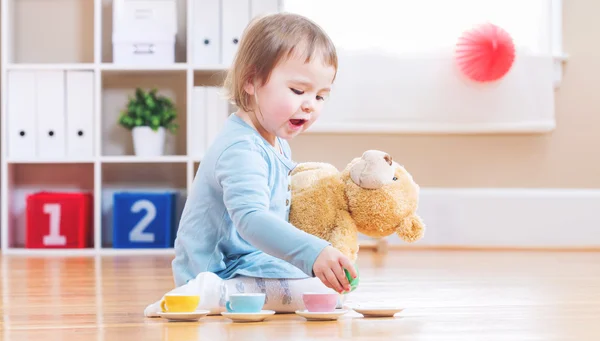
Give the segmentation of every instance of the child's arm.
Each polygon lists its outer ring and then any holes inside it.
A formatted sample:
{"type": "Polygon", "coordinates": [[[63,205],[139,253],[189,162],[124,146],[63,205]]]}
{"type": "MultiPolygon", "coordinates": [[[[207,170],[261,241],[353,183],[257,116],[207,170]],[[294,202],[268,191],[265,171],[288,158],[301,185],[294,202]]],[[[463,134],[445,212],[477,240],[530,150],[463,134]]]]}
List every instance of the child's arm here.
{"type": "Polygon", "coordinates": [[[227,148],[218,159],[216,167],[216,180],[223,188],[225,205],[240,236],[259,249],[266,253],[287,261],[300,269],[309,276],[314,276],[313,267],[315,260],[319,255],[330,243],[296,228],[288,222],[274,215],[269,211],[270,199],[270,189],[268,185],[268,167],[263,150],[254,141],[242,140],[227,148]]]}

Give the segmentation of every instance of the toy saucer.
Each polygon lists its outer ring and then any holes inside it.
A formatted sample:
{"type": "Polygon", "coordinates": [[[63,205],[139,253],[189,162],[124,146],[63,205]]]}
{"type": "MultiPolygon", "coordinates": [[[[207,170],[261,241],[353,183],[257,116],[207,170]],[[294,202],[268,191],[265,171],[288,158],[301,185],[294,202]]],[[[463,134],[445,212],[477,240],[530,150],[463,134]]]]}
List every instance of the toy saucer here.
{"type": "Polygon", "coordinates": [[[329,321],[336,320],[340,317],[349,311],[345,309],[335,309],[334,311],[328,312],[310,312],[307,310],[297,310],[295,313],[305,318],[310,321],[329,321]]]}
{"type": "Polygon", "coordinates": [[[392,305],[374,304],[372,305],[363,304],[352,307],[353,310],[361,314],[365,317],[393,317],[396,313],[401,312],[404,308],[392,305]]]}
{"type": "Polygon", "coordinates": [[[252,313],[242,313],[226,312],[222,312],[221,315],[232,320],[234,322],[257,322],[264,321],[268,317],[276,313],[275,311],[269,310],[261,310],[260,312],[252,313]]]}
{"type": "Polygon", "coordinates": [[[196,321],[205,316],[210,312],[207,310],[198,310],[193,312],[158,312],[158,315],[163,318],[173,322],[196,321]]]}

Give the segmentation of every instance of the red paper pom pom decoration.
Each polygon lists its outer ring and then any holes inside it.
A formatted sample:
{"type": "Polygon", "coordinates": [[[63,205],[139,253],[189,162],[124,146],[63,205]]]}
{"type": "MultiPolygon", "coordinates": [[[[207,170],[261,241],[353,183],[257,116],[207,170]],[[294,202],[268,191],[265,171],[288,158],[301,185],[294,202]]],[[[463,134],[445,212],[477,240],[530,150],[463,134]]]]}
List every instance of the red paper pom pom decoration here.
{"type": "Polygon", "coordinates": [[[501,28],[491,23],[487,23],[476,27],[465,32],[459,39],[456,48],[456,61],[460,70],[468,77],[473,80],[481,82],[486,82],[498,80],[506,74],[512,66],[515,58],[515,49],[513,41],[509,34],[501,28]]]}

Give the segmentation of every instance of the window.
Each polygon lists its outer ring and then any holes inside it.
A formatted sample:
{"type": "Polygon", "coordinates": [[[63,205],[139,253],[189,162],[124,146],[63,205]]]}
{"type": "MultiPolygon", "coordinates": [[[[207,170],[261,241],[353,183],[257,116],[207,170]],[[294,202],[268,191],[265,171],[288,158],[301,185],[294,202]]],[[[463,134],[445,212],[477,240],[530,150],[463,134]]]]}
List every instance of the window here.
{"type": "Polygon", "coordinates": [[[554,129],[554,87],[559,84],[562,72],[561,19],[561,1],[556,0],[294,0],[281,0],[281,10],[302,14],[312,19],[324,28],[337,46],[340,62],[337,81],[323,116],[314,126],[314,131],[333,132],[542,132],[554,129]],[[474,25],[486,22],[494,23],[509,32],[515,44],[517,56],[509,73],[496,83],[472,83],[460,77],[454,63],[454,49],[459,36],[474,25]]]}

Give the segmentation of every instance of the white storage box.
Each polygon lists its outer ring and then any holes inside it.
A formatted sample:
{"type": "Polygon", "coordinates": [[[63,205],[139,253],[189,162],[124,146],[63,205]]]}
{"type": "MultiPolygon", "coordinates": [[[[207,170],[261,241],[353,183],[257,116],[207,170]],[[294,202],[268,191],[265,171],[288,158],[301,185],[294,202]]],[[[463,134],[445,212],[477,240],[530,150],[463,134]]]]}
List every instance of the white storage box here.
{"type": "Polygon", "coordinates": [[[159,65],[175,63],[175,34],[160,34],[153,32],[148,32],[144,34],[113,34],[113,64],[120,64],[149,65],[159,65]]]}
{"type": "Polygon", "coordinates": [[[151,31],[170,32],[175,33],[177,30],[177,4],[175,0],[113,0],[113,32],[126,32],[134,31],[141,32],[150,30],[151,31]]]}
{"type": "Polygon", "coordinates": [[[113,32],[112,36],[113,50],[113,64],[160,65],[175,63],[175,38],[177,30],[176,0],[113,0],[113,32]]]}

